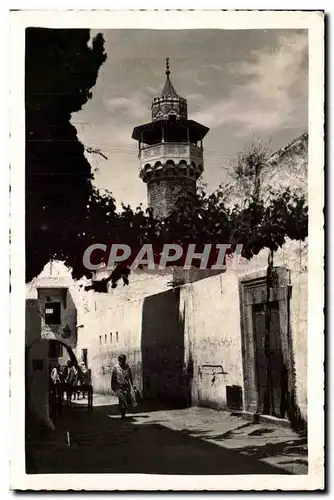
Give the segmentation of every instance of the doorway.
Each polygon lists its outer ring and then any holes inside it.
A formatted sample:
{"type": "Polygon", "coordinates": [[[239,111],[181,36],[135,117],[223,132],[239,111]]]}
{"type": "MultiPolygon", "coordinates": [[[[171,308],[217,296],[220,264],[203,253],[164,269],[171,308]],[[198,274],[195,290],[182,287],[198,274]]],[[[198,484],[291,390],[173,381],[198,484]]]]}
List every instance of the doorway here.
{"type": "Polygon", "coordinates": [[[279,268],[277,285],[271,288],[267,288],[265,270],[262,274],[257,273],[241,280],[240,288],[241,323],[244,384],[244,408],[247,412],[273,416],[279,418],[288,418],[291,390],[293,386],[292,371],[292,348],[289,323],[289,297],[290,289],[288,285],[288,270],[279,268]]]}
{"type": "Polygon", "coordinates": [[[88,368],[88,352],[87,348],[83,348],[85,349],[82,349],[82,362],[84,362],[86,367],[88,368]]]}
{"type": "Polygon", "coordinates": [[[273,416],[281,418],[285,418],[285,407],[284,403],[286,390],[284,377],[285,369],[283,361],[282,346],[280,335],[279,304],[277,300],[268,304],[257,304],[253,305],[253,329],[255,352],[255,367],[258,395],[258,403],[259,413],[273,416]],[[269,328],[267,333],[267,323],[269,328]]]}

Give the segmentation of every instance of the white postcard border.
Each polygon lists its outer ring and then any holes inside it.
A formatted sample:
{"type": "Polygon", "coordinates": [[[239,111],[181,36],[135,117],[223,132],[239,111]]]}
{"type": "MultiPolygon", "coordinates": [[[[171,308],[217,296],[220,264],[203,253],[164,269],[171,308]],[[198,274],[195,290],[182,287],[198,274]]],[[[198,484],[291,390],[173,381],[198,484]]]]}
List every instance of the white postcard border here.
{"type": "Polygon", "coordinates": [[[10,313],[11,323],[10,347],[11,369],[11,488],[26,490],[147,490],[219,490],[311,490],[323,487],[324,405],[324,318],[323,314],[324,296],[324,275],[323,264],[324,244],[323,215],[324,193],[324,141],[323,134],[324,112],[324,16],[323,12],[241,11],[66,11],[19,11],[11,13],[11,98],[11,137],[10,144],[11,166],[11,229],[12,233],[11,260],[11,283],[12,287],[11,304],[15,304],[10,313]],[[24,372],[25,298],[24,183],[25,141],[24,106],[24,31],[27,26],[63,27],[82,27],[96,29],[205,29],[309,29],[309,35],[309,267],[308,366],[308,386],[309,474],[305,476],[263,475],[219,476],[183,476],[127,474],[125,479],[124,475],[110,474],[25,475],[24,450],[24,372]]]}

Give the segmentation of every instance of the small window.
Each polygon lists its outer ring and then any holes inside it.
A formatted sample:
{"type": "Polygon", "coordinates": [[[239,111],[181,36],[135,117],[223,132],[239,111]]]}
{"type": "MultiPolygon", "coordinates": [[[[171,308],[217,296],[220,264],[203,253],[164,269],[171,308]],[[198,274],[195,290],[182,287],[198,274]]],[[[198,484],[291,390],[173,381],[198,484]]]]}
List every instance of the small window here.
{"type": "Polygon", "coordinates": [[[118,342],[119,341],[118,330],[116,333],[116,342],[118,342]]]}
{"type": "Polygon", "coordinates": [[[100,346],[102,343],[102,338],[100,334],[99,338],[100,346]]]}
{"type": "Polygon", "coordinates": [[[61,306],[60,302],[49,302],[45,304],[45,324],[50,325],[60,325],[61,323],[61,306]]]}
{"type": "Polygon", "coordinates": [[[43,360],[41,359],[35,359],[32,361],[33,369],[34,370],[42,370],[43,368],[43,360]]]}
{"type": "Polygon", "coordinates": [[[107,334],[105,334],[105,343],[107,343],[107,334]]]}
{"type": "Polygon", "coordinates": [[[112,332],[110,332],[110,343],[112,343],[112,332]]]}
{"type": "Polygon", "coordinates": [[[50,340],[49,342],[48,357],[52,359],[57,359],[63,356],[63,345],[59,342],[55,340],[50,340]]]}

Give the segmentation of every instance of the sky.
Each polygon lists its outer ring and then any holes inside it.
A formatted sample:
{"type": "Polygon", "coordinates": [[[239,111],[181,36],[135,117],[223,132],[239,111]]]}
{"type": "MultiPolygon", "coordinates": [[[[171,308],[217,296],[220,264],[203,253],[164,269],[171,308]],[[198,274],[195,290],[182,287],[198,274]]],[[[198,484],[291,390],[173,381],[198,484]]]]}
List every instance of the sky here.
{"type": "MultiPolygon", "coordinates": [[[[107,189],[112,192],[119,206],[122,201],[134,208],[141,203],[146,207],[147,187],[138,176],[138,145],[131,137],[134,126],[151,121],[151,100],[160,94],[165,81],[165,58],[170,57],[171,80],[178,94],[188,100],[188,118],[195,120],[210,128],[204,140],[204,173],[202,177],[209,193],[230,179],[231,162],[246,146],[254,136],[271,143],[272,153],[308,130],[308,31],[281,30],[100,30],[104,37],[107,60],[100,69],[96,85],[92,90],[92,98],[81,111],[72,115],[72,123],[76,126],[79,138],[86,147],[99,148],[108,159],[92,154],[86,154],[95,174],[94,184],[101,190],[107,189]]],[[[99,31],[91,31],[92,37],[99,31]]]]}

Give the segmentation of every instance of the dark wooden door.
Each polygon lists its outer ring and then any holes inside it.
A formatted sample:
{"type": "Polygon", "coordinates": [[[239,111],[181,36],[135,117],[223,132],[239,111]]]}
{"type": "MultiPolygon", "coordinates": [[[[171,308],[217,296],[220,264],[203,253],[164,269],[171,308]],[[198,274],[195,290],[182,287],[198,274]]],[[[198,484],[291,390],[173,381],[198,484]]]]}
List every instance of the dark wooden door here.
{"type": "Polygon", "coordinates": [[[264,304],[253,305],[253,329],[254,335],[255,357],[255,367],[258,395],[258,411],[261,413],[268,413],[269,407],[268,377],[267,368],[268,370],[268,365],[266,353],[266,347],[265,343],[266,335],[265,336],[266,328],[265,308],[264,304]]]}
{"type": "Polygon", "coordinates": [[[259,407],[258,411],[263,414],[268,414],[279,417],[285,417],[282,414],[282,405],[283,393],[282,389],[283,371],[283,364],[281,340],[280,333],[279,310],[278,301],[268,303],[253,304],[253,326],[255,350],[255,367],[257,383],[259,407]],[[267,333],[267,324],[269,328],[267,333]]]}

